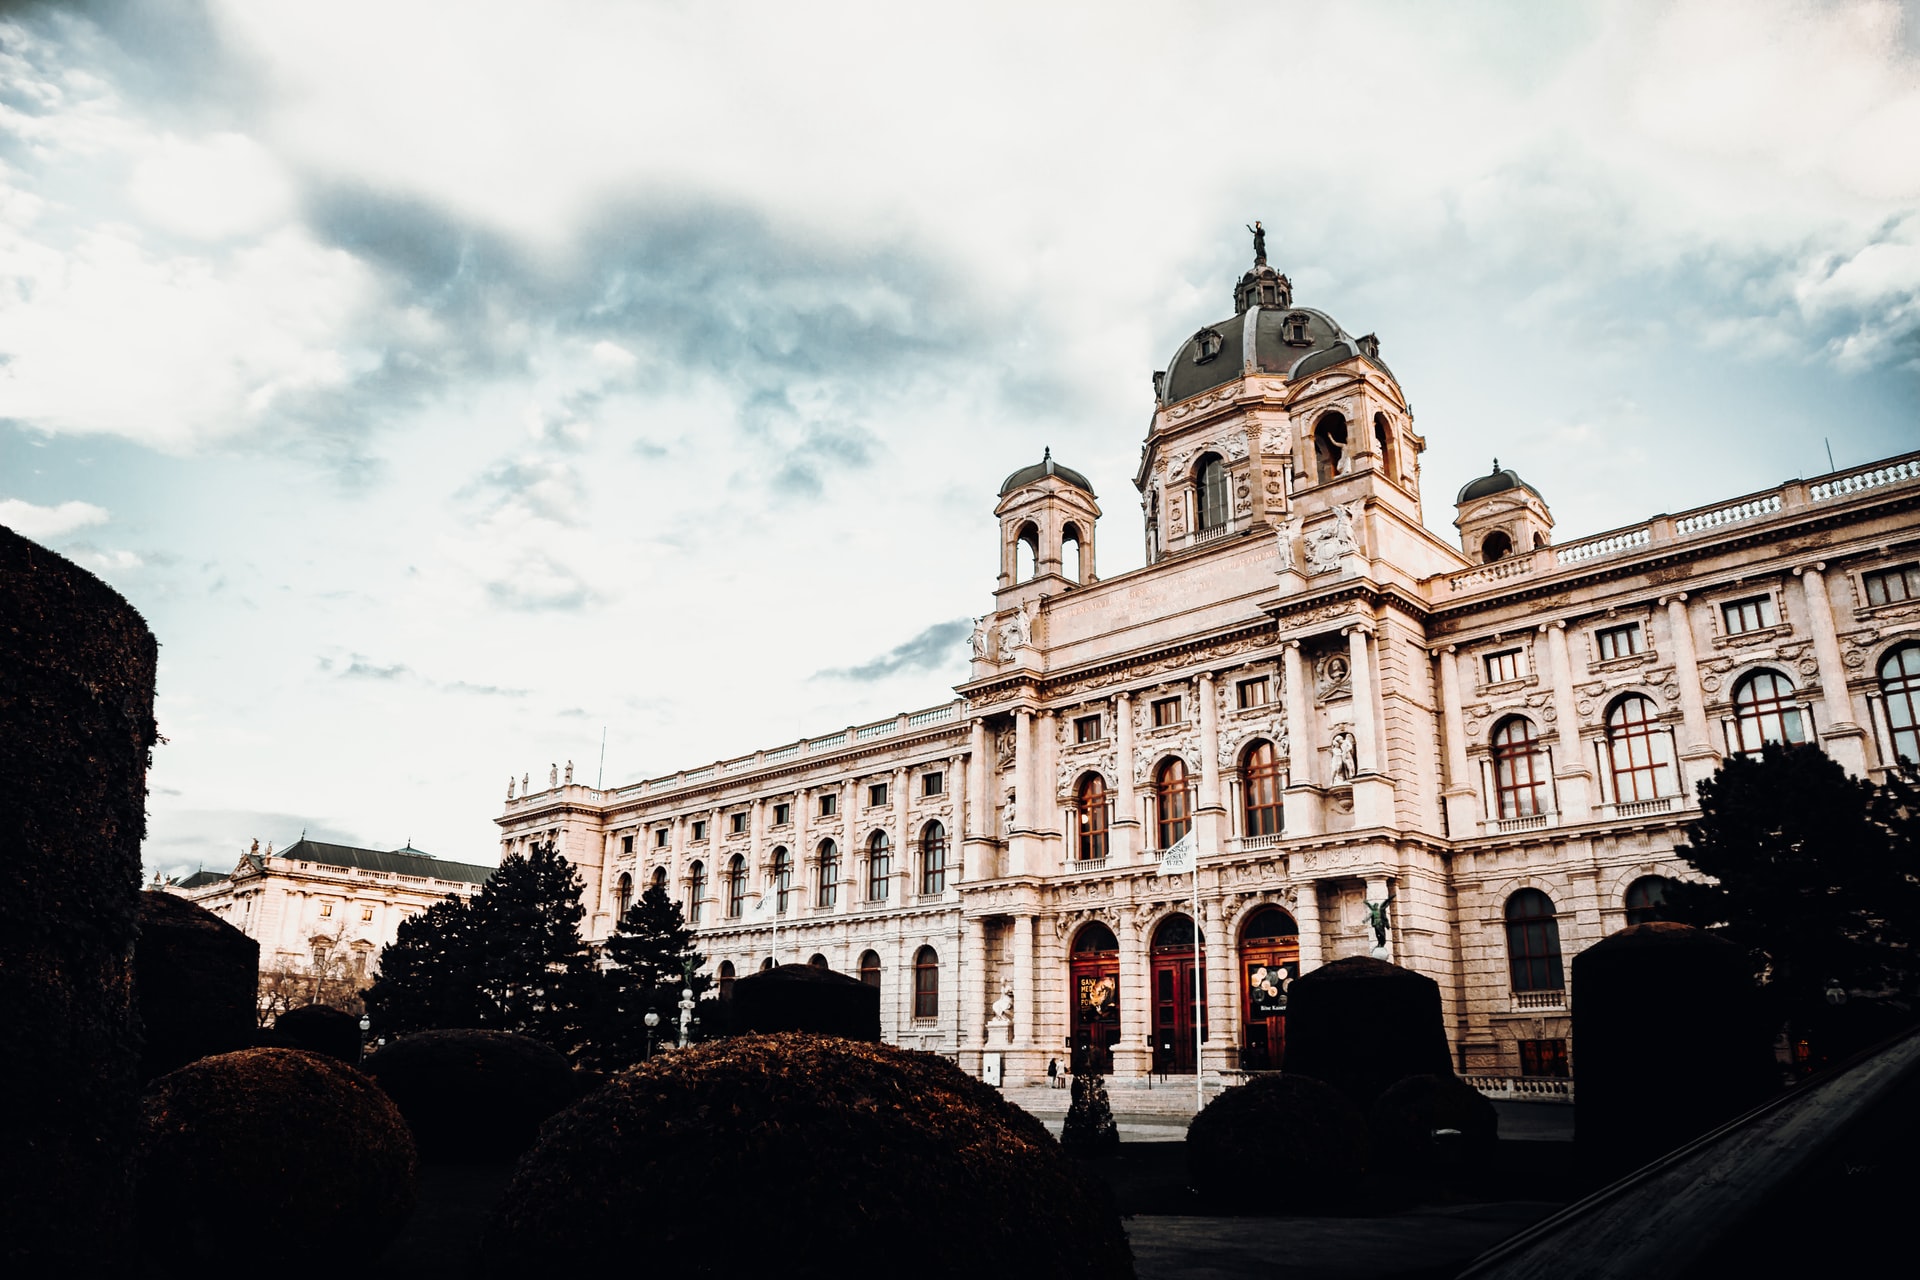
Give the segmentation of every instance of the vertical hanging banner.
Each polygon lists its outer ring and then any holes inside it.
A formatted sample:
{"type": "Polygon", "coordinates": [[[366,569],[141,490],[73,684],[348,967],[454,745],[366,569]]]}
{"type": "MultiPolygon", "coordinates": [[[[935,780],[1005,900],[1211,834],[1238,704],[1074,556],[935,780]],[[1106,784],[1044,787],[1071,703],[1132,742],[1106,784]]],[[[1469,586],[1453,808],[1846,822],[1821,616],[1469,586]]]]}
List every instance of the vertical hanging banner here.
{"type": "Polygon", "coordinates": [[[1157,868],[1157,875],[1161,877],[1194,873],[1197,862],[1197,844],[1193,830],[1191,829],[1172,846],[1163,852],[1157,868]]]}

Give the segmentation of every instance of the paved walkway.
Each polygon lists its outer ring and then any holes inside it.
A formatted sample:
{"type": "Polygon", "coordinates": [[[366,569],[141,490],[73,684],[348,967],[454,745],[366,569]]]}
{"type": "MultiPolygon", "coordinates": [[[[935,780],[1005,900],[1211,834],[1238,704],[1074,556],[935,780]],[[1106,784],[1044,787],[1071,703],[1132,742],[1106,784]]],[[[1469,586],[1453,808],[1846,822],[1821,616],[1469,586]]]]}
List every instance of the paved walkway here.
{"type": "Polygon", "coordinates": [[[1227,1280],[1284,1275],[1290,1280],[1411,1280],[1415,1277],[1451,1277],[1486,1249],[1562,1207],[1558,1203],[1519,1201],[1423,1209],[1381,1218],[1134,1216],[1124,1223],[1135,1256],[1138,1280],[1227,1280]]]}
{"type": "MultiPolygon", "coordinates": [[[[1123,1142],[1183,1141],[1194,1108],[1190,1091],[1115,1089],[1108,1094],[1123,1142]]],[[[1572,1141],[1574,1133],[1574,1108],[1568,1104],[1501,1100],[1492,1100],[1499,1118],[1499,1135],[1502,1139],[1528,1141],[1572,1141]]],[[[1041,1120],[1056,1137],[1060,1134],[1069,1102],[1067,1091],[1038,1088],[1006,1089],[1006,1097],[1041,1120]]]]}

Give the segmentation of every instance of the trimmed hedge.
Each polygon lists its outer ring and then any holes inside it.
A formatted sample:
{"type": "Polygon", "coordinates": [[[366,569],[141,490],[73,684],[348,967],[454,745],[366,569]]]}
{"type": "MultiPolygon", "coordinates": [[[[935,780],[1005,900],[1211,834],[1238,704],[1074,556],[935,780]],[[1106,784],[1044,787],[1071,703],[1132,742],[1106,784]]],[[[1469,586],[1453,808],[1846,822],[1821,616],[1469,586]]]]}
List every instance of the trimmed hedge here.
{"type": "Polygon", "coordinates": [[[398,1232],[415,1206],[417,1157],[406,1124],[388,1098],[364,1075],[327,1056],[284,1049],[258,1048],[202,1059],[155,1081],[145,1096],[137,1157],[139,1222],[143,1255],[171,1274],[221,1274],[232,1270],[237,1259],[272,1259],[273,1270],[298,1275],[337,1274],[347,1240],[355,1256],[373,1258],[398,1232]]]}
{"type": "Polygon", "coordinates": [[[1187,1166],[1196,1191],[1212,1206],[1250,1213],[1277,1213],[1303,1206],[1322,1206],[1351,1197],[1368,1163],[1366,1116],[1340,1091],[1312,1078],[1288,1072],[1259,1075],[1216,1096],[1190,1123],[1186,1139],[1187,1166]]]}
{"type": "Polygon", "coordinates": [[[775,1275],[800,1278],[883,1275],[904,1269],[929,1277],[1036,1275],[1055,1280],[1133,1276],[1131,1254],[1108,1192],[1068,1160],[1041,1124],[984,1084],[938,1056],[832,1037],[789,1033],[741,1037],[666,1055],[614,1077],[607,1086],[553,1119],[519,1167],[487,1233],[486,1254],[499,1273],[597,1274],[628,1270],[640,1259],[650,1274],[775,1275]]]}
{"type": "Polygon", "coordinates": [[[1614,1177],[1669,1151],[1760,1102],[1782,1086],[1745,953],[1733,943],[1685,924],[1657,922],[1625,928],[1573,957],[1573,1046],[1579,1086],[1576,1096],[1576,1141],[1583,1161],[1596,1176],[1614,1177]]]}
{"type": "Polygon", "coordinates": [[[12,1273],[108,1271],[126,1240],[132,1205],[128,1163],[138,1110],[138,1037],[130,981],[141,876],[140,847],[145,825],[145,772],[157,729],[152,718],[156,642],[136,610],[91,573],[4,528],[0,528],[0,844],[4,845],[6,884],[0,898],[0,1014],[9,1044],[0,1067],[0,1259],[12,1273]]]}
{"type": "Polygon", "coordinates": [[[1071,1079],[1071,1101],[1060,1140],[1063,1149],[1074,1155],[1106,1155],[1118,1149],[1120,1138],[1102,1076],[1089,1073],[1076,1075],[1071,1079]]]}
{"type": "Polygon", "coordinates": [[[140,895],[140,935],[134,954],[134,990],[146,1038],[141,1061],[142,1078],[150,1080],[200,1058],[256,1046],[259,943],[212,913],[171,893],[153,890],[140,895]]]}
{"type": "Polygon", "coordinates": [[[421,1032],[395,1040],[366,1058],[364,1069],[392,1099],[412,1129],[423,1160],[436,1163],[511,1159],[531,1146],[542,1123],[578,1097],[582,1082],[561,1054],[535,1039],[503,1032],[457,1029],[421,1032]]]}
{"type": "Polygon", "coordinates": [[[1391,1086],[1376,1100],[1369,1115],[1370,1165],[1376,1174],[1388,1177],[1416,1178],[1485,1169],[1491,1161],[1498,1143],[1498,1115],[1493,1103],[1468,1084],[1450,1076],[1421,1075],[1408,1077],[1391,1086]],[[1458,1137],[1435,1138],[1435,1130],[1456,1129],[1458,1137]]]}
{"type": "Polygon", "coordinates": [[[880,990],[855,977],[804,964],[789,964],[761,971],[735,981],[732,993],[731,1026],[735,1033],[809,1032],[869,1042],[880,1042],[880,990]]]}
{"type": "Polygon", "coordinates": [[[1290,987],[1287,1026],[1286,1068],[1337,1087],[1364,1110],[1394,1083],[1411,1075],[1452,1076],[1438,987],[1431,978],[1382,960],[1359,956],[1337,960],[1301,975],[1290,987]]]}
{"type": "Polygon", "coordinates": [[[270,1046],[321,1053],[351,1065],[358,1065],[363,1048],[359,1017],[326,1005],[308,1005],[279,1014],[266,1040],[270,1046]]]}

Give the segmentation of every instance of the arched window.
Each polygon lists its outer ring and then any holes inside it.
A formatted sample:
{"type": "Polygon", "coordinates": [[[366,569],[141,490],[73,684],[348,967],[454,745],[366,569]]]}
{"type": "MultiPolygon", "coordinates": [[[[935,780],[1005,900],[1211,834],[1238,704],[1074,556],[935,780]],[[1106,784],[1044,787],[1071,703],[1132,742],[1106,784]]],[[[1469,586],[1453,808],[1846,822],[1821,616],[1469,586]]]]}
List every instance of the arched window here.
{"type": "Polygon", "coordinates": [[[1260,740],[1250,746],[1242,757],[1243,835],[1247,837],[1280,835],[1282,830],[1281,765],[1276,748],[1270,741],[1260,740]]]}
{"type": "Polygon", "coordinates": [[[720,962],[718,970],[718,987],[720,996],[723,1000],[732,998],[736,973],[734,964],[729,960],[720,962]]]}
{"type": "Polygon", "coordinates": [[[812,967],[823,970],[828,970],[830,967],[826,958],[823,954],[816,953],[809,959],[808,964],[812,967]]]}
{"type": "Polygon", "coordinates": [[[1314,429],[1313,438],[1317,483],[1325,483],[1347,473],[1349,465],[1346,455],[1348,436],[1347,424],[1343,416],[1335,411],[1321,415],[1314,429]]]}
{"type": "Polygon", "coordinates": [[[665,889],[667,882],[667,872],[665,867],[656,867],[652,875],[650,883],[651,887],[665,889]]]}
{"type": "Polygon", "coordinates": [[[837,887],[840,874],[840,855],[834,840],[826,839],[818,847],[818,878],[816,902],[819,907],[830,908],[837,904],[837,887]]]}
{"type": "Polygon", "coordinates": [[[1037,526],[1032,521],[1021,526],[1016,536],[1015,559],[1015,582],[1024,582],[1033,578],[1037,571],[1039,547],[1039,534],[1037,526]]]}
{"type": "Polygon", "coordinates": [[[1080,531],[1076,523],[1068,522],[1062,532],[1062,569],[1074,582],[1085,582],[1085,552],[1080,531]]]}
{"type": "Polygon", "coordinates": [[[1107,858],[1109,850],[1110,803],[1104,778],[1099,773],[1089,772],[1082,777],[1075,791],[1075,818],[1077,834],[1076,856],[1081,862],[1107,858]]]}
{"type": "Polygon", "coordinates": [[[1607,714],[1607,740],[1616,803],[1623,804],[1675,795],[1678,790],[1671,735],[1658,723],[1659,711],[1651,699],[1632,693],[1617,700],[1607,714]]]}
{"type": "Polygon", "coordinates": [[[1197,528],[1201,530],[1218,530],[1226,527],[1230,517],[1229,485],[1227,467],[1218,455],[1209,454],[1203,456],[1196,468],[1196,514],[1197,528]]]}
{"type": "Polygon", "coordinates": [[[1391,428],[1384,413],[1375,413],[1373,420],[1373,430],[1376,451],[1379,457],[1378,468],[1392,478],[1399,479],[1399,471],[1395,463],[1395,450],[1393,445],[1391,428]]]}
{"type": "Polygon", "coordinates": [[[1160,849],[1172,848],[1191,828],[1190,798],[1187,767],[1181,759],[1171,756],[1159,766],[1155,774],[1155,796],[1158,840],[1160,849]]]}
{"type": "Polygon", "coordinates": [[[704,864],[699,861],[694,861],[689,868],[688,889],[689,898],[687,918],[690,923],[698,924],[702,920],[703,904],[707,889],[707,879],[704,864]]]}
{"type": "Polygon", "coordinates": [[[891,851],[890,840],[885,830],[876,830],[868,841],[868,901],[882,901],[888,897],[891,869],[891,851]]]}
{"type": "Polygon", "coordinates": [[[922,895],[938,895],[945,892],[947,864],[948,843],[944,827],[939,821],[928,822],[922,834],[921,847],[921,882],[920,891],[922,895]]]}
{"type": "Polygon", "coordinates": [[[631,875],[622,872],[617,882],[616,889],[616,919],[624,918],[631,906],[633,894],[633,883],[631,875]]]}
{"type": "Polygon", "coordinates": [[[870,986],[877,988],[881,987],[881,968],[880,959],[874,950],[866,950],[860,956],[858,966],[860,980],[870,986]]]}
{"type": "Polygon", "coordinates": [[[728,918],[737,918],[743,915],[745,896],[747,885],[747,868],[743,855],[736,854],[729,861],[727,872],[726,897],[728,918]]]}
{"type": "Polygon", "coordinates": [[[764,972],[772,970],[776,965],[772,957],[768,957],[762,960],[760,967],[760,971],[764,972]]]}
{"type": "Polygon", "coordinates": [[[1481,545],[1482,563],[1491,563],[1505,558],[1511,554],[1513,549],[1511,537],[1505,531],[1495,530],[1485,536],[1481,545]]]}
{"type": "Polygon", "coordinates": [[[1495,779],[1498,818],[1508,819],[1538,815],[1547,812],[1545,754],[1529,720],[1516,716],[1502,721],[1493,732],[1490,742],[1495,779]]]}
{"type": "Polygon", "coordinates": [[[1892,749],[1895,759],[1920,764],[1920,644],[1906,643],[1888,653],[1879,665],[1878,674],[1892,740],[1892,749]]]}
{"type": "Polygon", "coordinates": [[[1788,679],[1774,671],[1764,669],[1751,673],[1740,682],[1733,692],[1735,751],[1742,754],[1759,752],[1764,743],[1801,743],[1807,741],[1800,709],[1793,701],[1794,687],[1788,679]]]}
{"type": "Polygon", "coordinates": [[[1505,913],[1511,984],[1514,992],[1559,991],[1564,989],[1559,935],[1552,902],[1544,892],[1530,888],[1517,891],[1507,901],[1505,913]]]}
{"type": "Polygon", "coordinates": [[[937,955],[932,947],[923,946],[916,953],[914,961],[913,985],[914,995],[914,1019],[936,1019],[939,1012],[939,971],[937,955]]]}
{"type": "Polygon", "coordinates": [[[792,855],[785,846],[775,848],[772,857],[773,880],[776,893],[776,911],[781,914],[786,913],[789,906],[793,875],[792,855]]]}
{"type": "Polygon", "coordinates": [[[1673,882],[1665,876],[1651,875],[1637,878],[1628,886],[1624,900],[1627,926],[1631,926],[1669,919],[1665,909],[1667,893],[1673,882]]]}

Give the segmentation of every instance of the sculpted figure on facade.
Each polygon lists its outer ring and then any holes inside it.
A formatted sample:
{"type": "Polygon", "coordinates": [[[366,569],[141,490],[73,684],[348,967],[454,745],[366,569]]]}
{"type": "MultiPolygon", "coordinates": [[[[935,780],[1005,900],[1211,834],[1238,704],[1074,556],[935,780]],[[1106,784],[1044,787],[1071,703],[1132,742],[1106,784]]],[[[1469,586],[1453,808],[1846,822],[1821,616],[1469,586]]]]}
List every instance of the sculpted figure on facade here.
{"type": "Polygon", "coordinates": [[[566,785],[573,785],[574,767],[573,762],[570,760],[566,762],[564,778],[566,785]]]}
{"type": "Polygon", "coordinates": [[[1299,536],[1300,520],[1296,517],[1282,522],[1276,532],[1276,544],[1277,552],[1276,573],[1297,572],[1297,563],[1295,553],[1295,539],[1299,536]]]}
{"type": "Polygon", "coordinates": [[[976,618],[971,638],[972,656],[977,660],[991,659],[991,640],[990,615],[982,615],[976,618]]]}
{"type": "Polygon", "coordinates": [[[557,789],[559,782],[559,772],[557,763],[550,762],[549,789],[557,789]]]}
{"type": "Polygon", "coordinates": [[[1035,611],[1031,603],[1024,603],[1001,624],[999,637],[1001,661],[1011,660],[1014,650],[1032,645],[1032,629],[1035,611]]]}
{"type": "Polygon", "coordinates": [[[531,795],[530,780],[530,774],[524,772],[521,782],[521,792],[523,796],[531,795]]]}
{"type": "Polygon", "coordinates": [[[515,782],[510,775],[509,779],[506,798],[510,801],[515,798],[515,782]]]}
{"type": "Polygon", "coordinates": [[[1309,574],[1313,575],[1338,570],[1341,556],[1359,551],[1355,530],[1360,503],[1333,504],[1331,508],[1332,520],[1305,535],[1309,574]]]}
{"type": "Polygon", "coordinates": [[[1346,782],[1352,780],[1357,770],[1357,742],[1354,735],[1345,728],[1335,731],[1330,743],[1330,751],[1332,758],[1332,777],[1337,782],[1346,782]]]}

